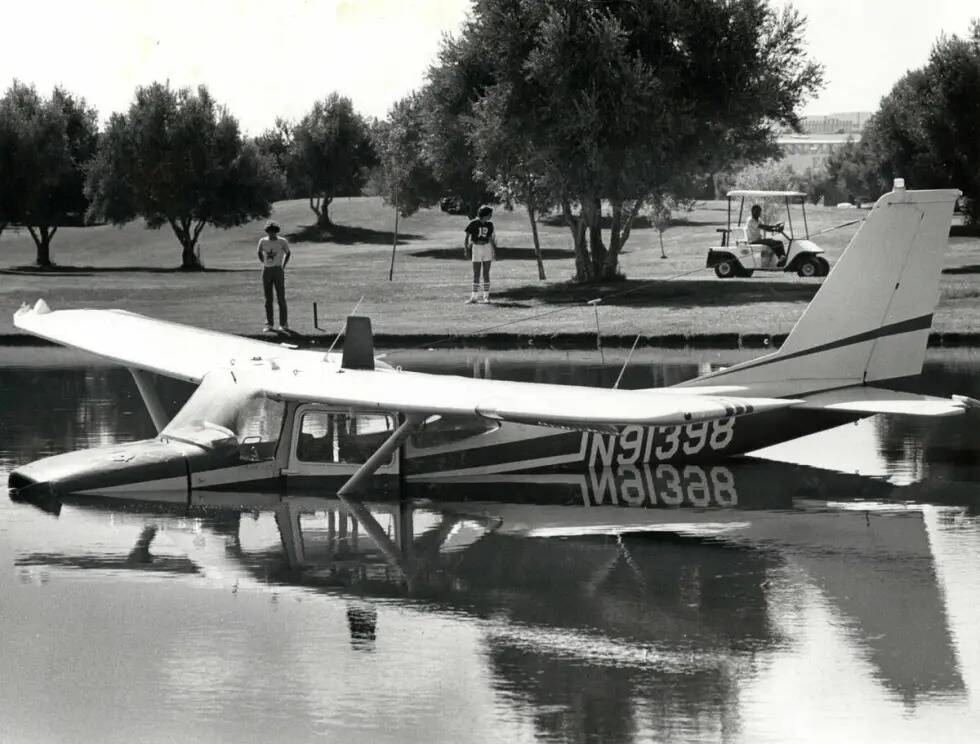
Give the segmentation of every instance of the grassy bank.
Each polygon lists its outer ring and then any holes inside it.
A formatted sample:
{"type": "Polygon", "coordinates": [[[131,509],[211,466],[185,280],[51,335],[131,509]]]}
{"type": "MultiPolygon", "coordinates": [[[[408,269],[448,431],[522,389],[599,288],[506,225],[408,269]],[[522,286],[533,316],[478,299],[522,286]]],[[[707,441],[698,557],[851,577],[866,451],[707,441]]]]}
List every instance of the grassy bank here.
{"type": "MultiPolygon", "coordinates": [[[[595,314],[587,300],[604,296],[599,312],[602,334],[779,334],[788,332],[821,282],[783,274],[722,281],[703,268],[707,247],[717,244],[716,228],[725,224],[725,203],[702,203],[663,235],[668,259],[661,259],[657,230],[647,227],[635,228],[620,262],[628,280],[600,287],[580,287],[568,283],[574,269],[570,235],[563,225],[541,225],[547,281],[538,281],[526,213],[498,210],[494,219],[501,249],[493,269],[494,305],[464,305],[471,273],[460,249],[466,218],[428,209],[400,222],[394,281],[387,280],[392,241],[393,213],[376,198],[337,199],[330,210],[339,227],[327,235],[310,228],[314,216],[304,200],[277,203],[274,214],[294,246],[286,281],[292,327],[302,333],[314,332],[312,305],[317,302],[320,328],[331,332],[363,297],[359,312],[370,316],[378,334],[467,334],[487,331],[536,335],[595,332],[595,314]]],[[[264,321],[259,265],[254,253],[262,222],[228,230],[206,230],[201,237],[201,257],[208,270],[197,274],[178,271],[179,247],[170,230],[149,231],[140,224],[60,229],[51,252],[60,269],[52,272],[25,271],[35,254],[27,231],[7,229],[0,239],[0,334],[14,333],[10,314],[22,303],[44,297],[52,307],[112,307],[235,333],[258,334],[264,321]]],[[[948,334],[980,331],[980,237],[951,237],[934,329],[948,334]]],[[[860,212],[810,207],[807,212],[811,234],[855,218],[860,212]]],[[[856,229],[856,225],[820,234],[816,239],[834,262],[856,229]]]]}

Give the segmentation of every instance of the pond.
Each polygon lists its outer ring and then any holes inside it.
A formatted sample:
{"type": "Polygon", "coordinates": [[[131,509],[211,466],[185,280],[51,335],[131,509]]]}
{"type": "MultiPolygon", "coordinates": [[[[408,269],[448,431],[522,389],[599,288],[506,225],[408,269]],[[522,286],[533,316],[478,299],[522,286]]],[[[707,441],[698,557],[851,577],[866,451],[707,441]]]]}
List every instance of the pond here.
{"type": "MultiPolygon", "coordinates": [[[[201,491],[175,505],[146,499],[70,499],[49,503],[0,502],[0,728],[4,742],[316,741],[600,741],[604,742],[973,741],[980,719],[980,418],[973,412],[943,420],[873,417],[732,461],[471,478],[449,483],[406,482],[397,493],[369,493],[360,498],[201,491]]],[[[58,349],[0,350],[0,475],[43,455],[153,436],[154,430],[128,371],[58,349]]],[[[390,351],[386,360],[410,369],[501,378],[611,386],[621,371],[625,351],[594,352],[390,351]]],[[[623,376],[622,387],[668,385],[752,355],[745,351],[649,352],[635,354],[623,376]]],[[[922,393],[980,395],[980,354],[972,350],[934,350],[927,357],[922,393]]],[[[174,382],[163,388],[173,414],[192,390],[174,382]]]]}

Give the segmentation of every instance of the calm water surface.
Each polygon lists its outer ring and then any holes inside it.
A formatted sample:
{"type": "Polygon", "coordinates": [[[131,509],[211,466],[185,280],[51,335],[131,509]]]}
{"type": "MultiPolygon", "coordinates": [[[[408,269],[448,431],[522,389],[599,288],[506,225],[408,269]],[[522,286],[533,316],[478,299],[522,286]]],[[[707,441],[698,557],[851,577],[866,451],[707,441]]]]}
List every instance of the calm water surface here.
{"type": "MultiPolygon", "coordinates": [[[[0,499],[0,742],[500,741],[695,742],[969,742],[980,726],[980,415],[935,420],[877,417],[762,452],[765,457],[707,466],[557,474],[437,487],[407,486],[402,501],[366,496],[363,500],[242,494],[198,495],[192,505],[103,501],[26,504],[0,499]]],[[[128,372],[52,349],[0,351],[0,479],[12,468],[46,454],[151,436],[153,429],[128,372]]],[[[594,353],[391,353],[388,360],[412,369],[610,386],[625,354],[607,351],[604,366],[594,353]]],[[[738,351],[634,358],[622,386],[668,385],[742,358],[738,351]]],[[[980,396],[980,353],[969,351],[930,352],[923,392],[980,396]]],[[[165,394],[176,409],[190,389],[170,383],[165,394]]]]}

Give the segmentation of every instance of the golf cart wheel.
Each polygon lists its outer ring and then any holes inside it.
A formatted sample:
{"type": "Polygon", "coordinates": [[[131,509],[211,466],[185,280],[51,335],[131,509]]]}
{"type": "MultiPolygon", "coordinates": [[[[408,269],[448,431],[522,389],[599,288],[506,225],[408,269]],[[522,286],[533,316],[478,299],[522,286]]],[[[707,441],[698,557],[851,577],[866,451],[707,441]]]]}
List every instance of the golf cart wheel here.
{"type": "Polygon", "coordinates": [[[807,258],[799,264],[797,272],[799,276],[808,278],[813,277],[820,276],[820,265],[812,258],[807,258]]]}
{"type": "Polygon", "coordinates": [[[816,258],[820,268],[819,276],[827,276],[830,270],[830,265],[828,261],[824,258],[821,255],[816,258]]]}
{"type": "Polygon", "coordinates": [[[717,277],[722,279],[729,278],[733,278],[736,274],[736,270],[731,261],[723,261],[715,265],[714,269],[717,277]]]}

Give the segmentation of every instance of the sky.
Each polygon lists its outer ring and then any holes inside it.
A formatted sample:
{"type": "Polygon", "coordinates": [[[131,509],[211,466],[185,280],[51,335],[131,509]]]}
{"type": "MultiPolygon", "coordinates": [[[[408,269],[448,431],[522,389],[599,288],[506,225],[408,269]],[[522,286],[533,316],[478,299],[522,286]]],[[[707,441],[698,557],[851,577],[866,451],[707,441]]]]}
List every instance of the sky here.
{"type": "MultiPolygon", "coordinates": [[[[427,67],[434,59],[444,34],[457,32],[470,7],[470,0],[184,0],[88,0],[84,3],[48,0],[0,0],[6,34],[0,49],[0,88],[5,89],[13,79],[34,84],[45,93],[58,83],[96,107],[103,121],[113,112],[127,110],[137,86],[168,79],[175,88],[206,83],[217,100],[226,105],[251,135],[270,127],[277,116],[296,120],[317,100],[335,91],[351,98],[356,109],[366,116],[384,117],[392,103],[423,85],[427,67]]],[[[825,65],[825,88],[802,112],[810,114],[873,110],[904,71],[923,65],[939,33],[967,33],[971,17],[980,17],[977,0],[792,0],[809,20],[806,36],[810,56],[825,65]]],[[[778,7],[787,0],[771,0],[778,7]]]]}

